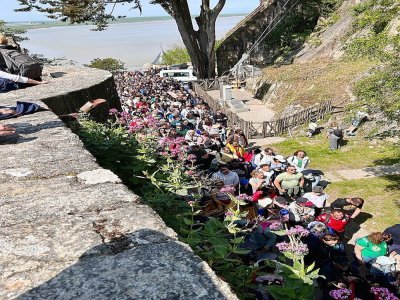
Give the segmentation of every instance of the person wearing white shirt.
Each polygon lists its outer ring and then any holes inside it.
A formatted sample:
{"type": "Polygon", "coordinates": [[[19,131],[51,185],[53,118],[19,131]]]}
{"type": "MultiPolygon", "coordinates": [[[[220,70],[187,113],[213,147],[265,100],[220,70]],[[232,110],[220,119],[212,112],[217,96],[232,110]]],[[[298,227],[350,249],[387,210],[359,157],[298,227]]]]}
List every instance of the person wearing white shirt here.
{"type": "Polygon", "coordinates": [[[316,213],[316,215],[318,215],[326,205],[327,199],[329,199],[329,195],[325,193],[324,194],[323,187],[321,186],[317,186],[313,187],[312,192],[304,193],[303,197],[309,200],[314,206],[316,213]]]}
{"type": "Polygon", "coordinates": [[[306,156],[306,152],[302,150],[297,150],[293,155],[293,156],[288,157],[287,160],[288,164],[289,164],[295,167],[297,172],[301,172],[305,170],[307,167],[310,161],[310,160],[308,156],[306,156]]]}
{"type": "Polygon", "coordinates": [[[3,71],[0,71],[0,92],[6,92],[10,90],[18,89],[17,85],[12,86],[12,83],[19,83],[36,85],[41,84],[45,84],[49,82],[45,81],[39,81],[22,76],[8,73],[3,71]]]}
{"type": "Polygon", "coordinates": [[[266,148],[266,149],[256,155],[253,163],[259,168],[261,165],[262,164],[268,163],[269,162],[270,164],[274,155],[273,150],[270,148],[266,148]]]}

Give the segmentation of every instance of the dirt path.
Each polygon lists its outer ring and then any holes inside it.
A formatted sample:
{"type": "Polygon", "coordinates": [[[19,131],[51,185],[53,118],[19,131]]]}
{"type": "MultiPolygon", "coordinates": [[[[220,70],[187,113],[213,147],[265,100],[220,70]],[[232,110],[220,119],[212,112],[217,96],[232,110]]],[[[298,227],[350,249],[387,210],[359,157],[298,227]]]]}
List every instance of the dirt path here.
{"type": "Polygon", "coordinates": [[[400,175],[400,164],[395,164],[393,165],[383,166],[369,167],[358,169],[347,169],[332,171],[326,171],[324,177],[330,182],[338,182],[346,180],[362,179],[369,178],[385,176],[390,175],[400,175]]]}

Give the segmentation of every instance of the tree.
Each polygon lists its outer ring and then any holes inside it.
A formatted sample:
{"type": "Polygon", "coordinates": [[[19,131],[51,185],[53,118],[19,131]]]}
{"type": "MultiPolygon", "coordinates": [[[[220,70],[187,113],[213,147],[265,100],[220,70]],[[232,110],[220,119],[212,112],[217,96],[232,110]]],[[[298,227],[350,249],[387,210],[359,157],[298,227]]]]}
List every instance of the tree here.
{"type": "Polygon", "coordinates": [[[96,59],[91,60],[89,64],[84,66],[106,70],[112,72],[121,71],[125,69],[124,67],[124,63],[122,61],[112,58],[106,58],[102,59],[98,58],[94,58],[96,59]]]}
{"type": "MultiPolygon", "coordinates": [[[[210,5],[210,0],[201,0],[201,7],[200,14],[195,19],[198,29],[194,28],[188,2],[190,0],[150,0],[150,3],[161,5],[167,13],[173,17],[176,23],[184,44],[187,49],[194,68],[197,72],[198,78],[209,78],[215,76],[215,26],[216,20],[227,0],[218,0],[218,3],[212,8],[210,5]]],[[[131,4],[133,8],[141,10],[140,0],[33,0],[18,0],[22,6],[18,11],[30,11],[35,9],[41,12],[47,13],[48,17],[65,21],[69,20],[72,23],[77,23],[92,22],[96,25],[98,30],[104,30],[107,26],[108,22],[117,19],[113,14],[115,6],[119,4],[123,5],[127,4],[131,4]],[[110,8],[110,12],[106,11],[110,8]]]]}

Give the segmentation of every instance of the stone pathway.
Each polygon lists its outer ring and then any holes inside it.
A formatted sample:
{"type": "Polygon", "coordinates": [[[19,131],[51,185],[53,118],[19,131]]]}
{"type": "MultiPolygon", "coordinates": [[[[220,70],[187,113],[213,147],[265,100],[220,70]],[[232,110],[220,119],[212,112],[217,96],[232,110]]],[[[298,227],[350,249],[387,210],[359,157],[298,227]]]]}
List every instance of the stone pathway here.
{"type": "MultiPolygon", "coordinates": [[[[274,111],[270,109],[264,104],[259,100],[254,98],[253,94],[245,90],[232,90],[232,98],[235,100],[239,100],[244,102],[251,111],[237,113],[237,115],[247,121],[251,121],[256,123],[266,121],[270,121],[274,117],[275,113],[274,111]]],[[[218,100],[220,97],[220,90],[211,90],[206,92],[214,99],[218,100]]]]}
{"type": "Polygon", "coordinates": [[[367,178],[371,178],[390,175],[400,175],[400,164],[395,164],[393,165],[383,166],[369,167],[358,169],[347,169],[332,171],[326,171],[324,177],[330,182],[338,182],[346,180],[362,179],[367,178]]]}

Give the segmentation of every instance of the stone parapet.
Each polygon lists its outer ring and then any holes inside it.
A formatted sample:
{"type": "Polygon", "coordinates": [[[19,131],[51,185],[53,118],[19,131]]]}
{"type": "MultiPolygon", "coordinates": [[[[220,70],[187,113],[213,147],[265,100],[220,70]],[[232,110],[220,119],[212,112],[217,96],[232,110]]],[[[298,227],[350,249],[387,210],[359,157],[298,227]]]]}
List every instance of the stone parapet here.
{"type": "MultiPolygon", "coordinates": [[[[85,150],[81,141],[50,110],[0,122],[17,128],[18,137],[0,140],[0,299],[219,299],[237,299],[227,284],[219,279],[206,263],[196,256],[188,246],[178,241],[176,235],[151,208],[141,203],[140,198],[123,185],[118,177],[111,172],[100,167],[93,156],[85,150]]],[[[17,100],[27,100],[42,104],[41,100],[58,113],[73,111],[88,99],[98,97],[104,98],[116,94],[110,81],[108,95],[96,89],[100,81],[107,82],[111,80],[111,76],[105,72],[78,68],[76,72],[71,68],[61,78],[52,78],[49,85],[37,86],[0,95],[0,104],[12,105],[17,100]],[[75,99],[75,95],[86,95],[85,99],[75,99]]]]}
{"type": "Polygon", "coordinates": [[[107,118],[109,108],[121,108],[119,97],[116,91],[112,73],[103,70],[83,67],[69,66],[46,66],[43,71],[43,79],[49,81],[49,84],[33,86],[27,88],[0,94],[0,102],[2,105],[15,104],[16,101],[25,101],[34,102],[39,101],[47,105],[55,114],[59,115],[72,113],[78,111],[80,107],[88,101],[99,98],[103,98],[107,100],[107,105],[99,106],[91,113],[96,120],[103,121],[107,118]]]}

